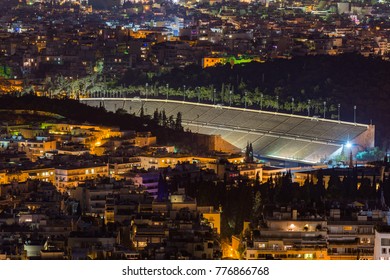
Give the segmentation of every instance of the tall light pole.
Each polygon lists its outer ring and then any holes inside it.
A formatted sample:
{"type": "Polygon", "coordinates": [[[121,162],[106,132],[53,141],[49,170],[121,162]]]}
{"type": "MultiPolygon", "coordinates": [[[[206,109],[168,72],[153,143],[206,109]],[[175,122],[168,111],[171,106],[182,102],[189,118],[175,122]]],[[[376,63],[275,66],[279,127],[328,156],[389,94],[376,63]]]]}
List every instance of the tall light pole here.
{"type": "Polygon", "coordinates": [[[167,82],[166,87],[167,91],[166,92],[166,100],[168,100],[169,96],[169,85],[167,82]]]}
{"type": "Polygon", "coordinates": [[[356,111],[357,107],[358,106],[354,105],[354,122],[356,125],[356,111]]]}
{"type": "Polygon", "coordinates": [[[294,106],[294,99],[295,101],[294,97],[292,97],[291,110],[291,114],[293,114],[294,106]]]}
{"type": "Polygon", "coordinates": [[[278,112],[279,108],[279,96],[276,96],[276,112],[278,112]]]}
{"type": "Polygon", "coordinates": [[[231,108],[232,100],[232,90],[230,90],[229,95],[229,105],[231,108]]]}
{"type": "Polygon", "coordinates": [[[261,93],[260,107],[261,110],[263,110],[263,99],[264,95],[265,94],[261,93]]]}
{"type": "Polygon", "coordinates": [[[213,105],[215,105],[216,91],[216,89],[214,89],[213,92],[213,105]]]}
{"type": "Polygon", "coordinates": [[[326,101],[323,102],[324,106],[323,118],[325,119],[326,115],[326,101]]]}
{"type": "Polygon", "coordinates": [[[341,105],[339,102],[338,107],[338,121],[340,121],[340,113],[341,105]]]}
{"type": "Polygon", "coordinates": [[[183,101],[185,101],[186,95],[186,87],[184,84],[183,89],[184,89],[183,96],[183,101]]]}
{"type": "Polygon", "coordinates": [[[309,117],[310,115],[310,105],[311,101],[309,98],[308,102],[308,106],[307,108],[308,114],[309,117]]]}
{"type": "Polygon", "coordinates": [[[146,100],[148,97],[147,98],[148,93],[148,83],[146,83],[145,86],[145,90],[146,100]]]}

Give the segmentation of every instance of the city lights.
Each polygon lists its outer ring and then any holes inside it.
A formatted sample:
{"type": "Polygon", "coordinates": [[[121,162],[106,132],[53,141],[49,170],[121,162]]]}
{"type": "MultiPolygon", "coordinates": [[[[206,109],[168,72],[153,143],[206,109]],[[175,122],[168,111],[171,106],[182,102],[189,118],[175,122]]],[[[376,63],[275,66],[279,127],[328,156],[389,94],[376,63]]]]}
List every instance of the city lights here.
{"type": "MultiPolygon", "coordinates": [[[[272,277],[278,279],[316,276],[337,277],[341,274],[320,270],[312,271],[309,263],[306,270],[295,272],[299,265],[291,265],[290,271],[267,260],[307,260],[328,261],[352,275],[360,275],[346,264],[332,263],[339,260],[390,260],[390,164],[387,151],[390,138],[388,101],[390,94],[390,0],[371,1],[219,0],[122,0],[118,1],[44,0],[0,0],[0,60],[0,260],[90,260],[96,263],[89,276],[103,268],[100,279],[167,269],[156,267],[168,260],[175,260],[177,273],[191,260],[206,261],[214,266],[185,268],[190,272],[202,272],[203,278],[232,276],[243,279],[272,277]],[[136,269],[128,260],[139,260],[144,269],[136,269]],[[117,260],[105,264],[93,260],[117,260]],[[225,263],[217,270],[216,263],[225,263]]],[[[54,277],[43,270],[27,277],[54,277]]]]}

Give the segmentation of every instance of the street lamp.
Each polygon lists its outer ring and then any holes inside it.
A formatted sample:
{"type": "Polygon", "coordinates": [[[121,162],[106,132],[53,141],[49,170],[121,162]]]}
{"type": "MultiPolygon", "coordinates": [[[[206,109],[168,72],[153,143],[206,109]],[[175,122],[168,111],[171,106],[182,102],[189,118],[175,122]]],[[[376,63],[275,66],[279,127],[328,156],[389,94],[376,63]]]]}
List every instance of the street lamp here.
{"type": "Polygon", "coordinates": [[[232,100],[232,90],[230,90],[229,95],[229,105],[231,108],[232,100]]]}
{"type": "Polygon", "coordinates": [[[356,111],[357,107],[358,106],[354,105],[354,122],[356,125],[356,111]]]}
{"type": "Polygon", "coordinates": [[[147,100],[148,90],[148,83],[146,83],[145,86],[145,92],[146,98],[147,100]]]}
{"type": "Polygon", "coordinates": [[[291,110],[291,114],[293,114],[294,106],[294,97],[292,97],[291,110]]]}
{"type": "Polygon", "coordinates": [[[338,121],[340,121],[340,112],[341,104],[338,104],[338,121]]]}
{"type": "Polygon", "coordinates": [[[323,118],[325,119],[326,115],[326,101],[323,102],[324,106],[323,118]]]}
{"type": "Polygon", "coordinates": [[[261,95],[260,107],[261,111],[263,108],[263,98],[264,94],[262,92],[261,95]]]}
{"type": "Polygon", "coordinates": [[[349,151],[349,167],[352,168],[353,168],[353,153],[355,153],[355,158],[357,161],[356,156],[359,152],[360,149],[364,150],[365,148],[361,145],[358,143],[353,143],[348,140],[345,145],[345,146],[349,151]]]}
{"type": "Polygon", "coordinates": [[[166,95],[166,100],[168,100],[169,96],[169,85],[167,82],[166,87],[167,88],[166,95]]]}
{"type": "Polygon", "coordinates": [[[276,96],[276,112],[278,112],[279,108],[279,96],[276,96]]]}
{"type": "Polygon", "coordinates": [[[184,84],[183,89],[184,89],[183,96],[183,101],[185,101],[186,95],[186,87],[184,84]]]}
{"type": "Polygon", "coordinates": [[[311,101],[309,98],[308,102],[308,106],[307,108],[308,114],[309,117],[310,115],[310,105],[311,101]]]}

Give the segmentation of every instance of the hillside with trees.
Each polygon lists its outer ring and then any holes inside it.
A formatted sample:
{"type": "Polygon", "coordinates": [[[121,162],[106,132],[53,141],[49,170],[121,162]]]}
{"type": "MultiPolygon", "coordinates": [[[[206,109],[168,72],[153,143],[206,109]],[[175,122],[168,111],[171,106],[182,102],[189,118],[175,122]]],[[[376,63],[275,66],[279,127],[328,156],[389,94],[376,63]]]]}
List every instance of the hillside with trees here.
{"type": "MultiPolygon", "coordinates": [[[[377,145],[384,150],[388,149],[390,136],[390,131],[387,125],[390,121],[390,112],[387,108],[387,101],[390,94],[390,81],[387,76],[390,71],[390,63],[376,58],[366,58],[358,55],[349,54],[337,56],[315,56],[297,57],[290,60],[279,59],[262,63],[254,63],[233,66],[229,64],[204,69],[196,65],[156,72],[130,69],[119,79],[109,79],[104,75],[96,73],[92,75],[70,80],[60,76],[45,79],[43,85],[43,94],[49,97],[64,99],[78,99],[84,97],[131,97],[138,96],[152,98],[165,98],[213,104],[218,104],[321,117],[337,120],[354,121],[354,109],[356,105],[356,121],[360,123],[372,124],[376,125],[377,145]]],[[[33,88],[26,87],[21,94],[31,94],[35,93],[33,88]]]]}
{"type": "Polygon", "coordinates": [[[367,124],[374,123],[377,127],[377,143],[386,148],[390,138],[390,133],[387,125],[390,121],[390,112],[387,108],[387,101],[390,95],[390,81],[388,77],[390,70],[390,63],[379,59],[371,58],[348,54],[339,56],[317,56],[297,57],[290,60],[276,60],[265,63],[253,63],[233,66],[227,65],[203,69],[199,66],[192,65],[182,69],[173,69],[172,71],[160,74],[147,73],[131,70],[124,76],[120,83],[131,87],[139,86],[141,93],[147,92],[148,96],[164,96],[168,94],[170,98],[177,98],[196,101],[269,110],[306,115],[316,115],[323,117],[325,108],[325,118],[338,119],[338,104],[340,104],[340,120],[353,121],[354,106],[356,106],[356,121],[367,124]]]}

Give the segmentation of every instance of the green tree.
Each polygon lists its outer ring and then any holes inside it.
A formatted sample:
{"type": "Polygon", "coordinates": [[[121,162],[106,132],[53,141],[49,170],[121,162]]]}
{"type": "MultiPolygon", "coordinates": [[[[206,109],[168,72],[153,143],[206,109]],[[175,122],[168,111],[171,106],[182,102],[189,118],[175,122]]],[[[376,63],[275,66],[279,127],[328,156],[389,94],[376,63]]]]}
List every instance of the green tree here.
{"type": "Polygon", "coordinates": [[[182,121],[182,114],[183,113],[179,112],[177,114],[175,126],[175,130],[181,131],[183,130],[182,121]]]}
{"type": "Polygon", "coordinates": [[[159,124],[160,120],[159,119],[159,115],[158,108],[156,108],[153,115],[153,121],[157,124],[159,124]]]}
{"type": "Polygon", "coordinates": [[[175,129],[175,122],[172,114],[168,119],[168,124],[169,128],[174,129],[175,129]]]}
{"type": "Polygon", "coordinates": [[[259,218],[261,216],[262,212],[262,200],[260,191],[256,191],[254,198],[254,200],[252,210],[252,215],[254,219],[259,218]]]}
{"type": "Polygon", "coordinates": [[[162,121],[162,126],[166,127],[167,125],[167,117],[165,111],[165,110],[164,108],[162,112],[162,116],[161,123],[162,121]]]}
{"type": "Polygon", "coordinates": [[[331,199],[339,199],[341,194],[341,182],[337,173],[333,170],[331,173],[328,183],[327,194],[331,199]]]}

